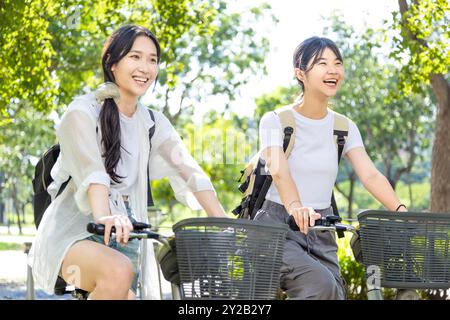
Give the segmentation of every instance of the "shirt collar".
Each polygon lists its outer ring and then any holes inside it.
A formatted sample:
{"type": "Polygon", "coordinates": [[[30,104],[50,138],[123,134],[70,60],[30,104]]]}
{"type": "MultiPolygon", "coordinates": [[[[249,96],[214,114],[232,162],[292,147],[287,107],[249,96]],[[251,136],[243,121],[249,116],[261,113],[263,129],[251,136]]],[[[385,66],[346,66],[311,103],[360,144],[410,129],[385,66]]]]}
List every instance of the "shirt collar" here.
{"type": "MultiPolygon", "coordinates": [[[[148,131],[151,127],[155,125],[154,121],[151,119],[150,114],[147,107],[145,107],[138,99],[136,112],[138,112],[139,118],[143,120],[144,126],[144,128],[148,131]]],[[[94,108],[95,111],[98,118],[100,112],[101,106],[97,101],[95,97],[95,91],[93,91],[79,98],[83,98],[89,101],[94,108]]]]}

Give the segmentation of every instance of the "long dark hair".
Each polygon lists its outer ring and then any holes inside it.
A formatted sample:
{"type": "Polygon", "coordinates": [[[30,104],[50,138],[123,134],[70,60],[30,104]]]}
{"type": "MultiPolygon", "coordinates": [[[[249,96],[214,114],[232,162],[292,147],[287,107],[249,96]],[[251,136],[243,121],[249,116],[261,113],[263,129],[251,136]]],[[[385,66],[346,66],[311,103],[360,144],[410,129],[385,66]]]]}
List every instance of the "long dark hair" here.
{"type": "MultiPolygon", "coordinates": [[[[111,70],[112,66],[120,61],[131,49],[135,40],[139,36],[145,36],[151,39],[155,44],[157,51],[157,61],[159,64],[161,53],[160,44],[153,33],[144,27],[131,25],[127,25],[120,28],[111,35],[106,42],[103,48],[102,55],[102,65],[105,82],[115,82],[114,76],[111,70]]],[[[99,117],[101,129],[102,137],[103,152],[102,156],[105,157],[105,168],[110,177],[114,182],[119,183],[123,177],[116,174],[115,170],[120,158],[121,138],[120,123],[120,119],[118,107],[113,99],[109,98],[104,101],[99,117]]]]}
{"type": "MultiPolygon", "coordinates": [[[[336,44],[331,40],[327,38],[314,36],[305,40],[297,46],[294,52],[293,59],[293,64],[294,68],[298,68],[306,73],[312,69],[315,64],[321,57],[325,49],[328,48],[336,55],[337,59],[343,62],[342,56],[336,44]],[[308,64],[310,66],[308,69],[308,64]]],[[[304,85],[302,81],[297,78],[297,80],[301,87],[304,92],[304,85]]]]}

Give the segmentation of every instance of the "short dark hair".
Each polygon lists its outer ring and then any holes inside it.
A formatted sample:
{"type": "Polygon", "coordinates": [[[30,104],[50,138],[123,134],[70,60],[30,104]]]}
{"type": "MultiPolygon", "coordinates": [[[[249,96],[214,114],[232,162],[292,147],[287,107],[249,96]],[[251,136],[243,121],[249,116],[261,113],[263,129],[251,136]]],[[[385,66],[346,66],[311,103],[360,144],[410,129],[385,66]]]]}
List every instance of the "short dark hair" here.
{"type": "MultiPolygon", "coordinates": [[[[293,64],[294,68],[298,68],[306,73],[311,70],[314,65],[321,57],[325,49],[328,48],[336,55],[337,59],[343,62],[342,56],[336,44],[331,40],[327,38],[314,36],[305,40],[297,46],[294,52],[293,59],[293,64]],[[309,69],[306,68],[310,65],[309,69]]],[[[297,78],[298,82],[304,91],[304,85],[302,81],[297,78]]]]}

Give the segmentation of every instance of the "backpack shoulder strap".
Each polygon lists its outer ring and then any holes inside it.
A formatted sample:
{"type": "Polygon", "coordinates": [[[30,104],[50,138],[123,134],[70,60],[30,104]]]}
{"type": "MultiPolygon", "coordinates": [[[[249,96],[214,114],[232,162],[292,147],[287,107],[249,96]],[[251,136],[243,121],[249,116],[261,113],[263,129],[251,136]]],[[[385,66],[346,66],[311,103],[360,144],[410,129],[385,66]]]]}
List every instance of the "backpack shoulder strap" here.
{"type": "Polygon", "coordinates": [[[155,130],[156,124],[154,114],[152,110],[151,109],[147,109],[153,122],[154,122],[154,124],[149,130],[149,135],[150,149],[151,151],[151,140],[155,132],[155,130]]]}
{"type": "Polygon", "coordinates": [[[279,116],[283,131],[284,135],[283,147],[286,157],[289,157],[290,153],[291,152],[295,142],[295,138],[296,128],[295,119],[292,108],[292,104],[278,109],[274,112],[279,116]]]}
{"type": "Polygon", "coordinates": [[[337,158],[338,164],[339,164],[342,154],[348,135],[349,126],[349,122],[348,118],[336,112],[334,112],[334,117],[333,134],[335,138],[335,142],[338,152],[338,160],[337,158]]]}
{"type": "Polygon", "coordinates": [[[243,196],[245,197],[249,195],[253,192],[253,184],[254,186],[256,176],[251,173],[256,173],[256,169],[258,164],[259,159],[260,160],[261,152],[257,152],[251,159],[248,163],[246,167],[243,171],[241,171],[242,174],[240,180],[239,178],[239,182],[242,178],[242,177],[246,177],[250,176],[250,179],[248,185],[245,190],[241,190],[242,193],[243,191],[243,196]]]}
{"type": "MultiPolygon", "coordinates": [[[[148,183],[147,192],[147,207],[154,206],[154,203],[151,190],[150,178],[149,171],[149,167],[147,164],[147,179],[148,183]]],[[[149,160],[150,158],[150,154],[152,146],[151,140],[154,134],[156,125],[154,114],[152,110],[148,109],[147,109],[154,124],[149,130],[149,160]]]]}
{"type": "MultiPolygon", "coordinates": [[[[349,126],[349,122],[348,118],[334,111],[334,116],[333,133],[335,144],[337,148],[338,154],[337,158],[338,166],[341,158],[348,134],[349,126]]],[[[331,205],[333,209],[334,215],[339,216],[339,213],[337,205],[334,194],[332,191],[331,205]]],[[[342,232],[338,232],[338,237],[341,238],[344,236],[342,232]]]]}

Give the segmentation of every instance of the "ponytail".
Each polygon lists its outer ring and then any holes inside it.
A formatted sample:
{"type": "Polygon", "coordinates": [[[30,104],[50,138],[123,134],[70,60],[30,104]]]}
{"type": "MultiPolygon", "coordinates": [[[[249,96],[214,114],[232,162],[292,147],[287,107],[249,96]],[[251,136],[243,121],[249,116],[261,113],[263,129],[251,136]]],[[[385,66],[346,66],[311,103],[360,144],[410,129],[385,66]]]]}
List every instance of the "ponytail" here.
{"type": "Polygon", "coordinates": [[[104,151],[102,155],[105,159],[105,168],[110,177],[114,182],[119,183],[122,177],[115,173],[115,169],[120,159],[121,154],[120,150],[121,146],[121,141],[120,118],[118,106],[113,98],[106,98],[100,112],[99,118],[102,136],[102,145],[104,151]]]}

